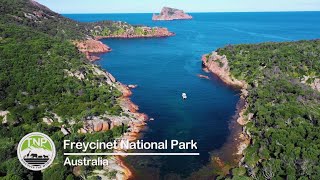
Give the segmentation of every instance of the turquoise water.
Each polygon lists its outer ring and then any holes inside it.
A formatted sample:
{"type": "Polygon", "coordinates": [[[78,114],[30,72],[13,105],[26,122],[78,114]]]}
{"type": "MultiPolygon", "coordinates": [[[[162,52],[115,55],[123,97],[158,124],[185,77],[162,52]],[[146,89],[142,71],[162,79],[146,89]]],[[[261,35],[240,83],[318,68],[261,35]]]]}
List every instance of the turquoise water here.
{"type": "Polygon", "coordinates": [[[176,174],[182,177],[187,177],[190,173],[198,170],[209,162],[210,152],[219,149],[226,141],[230,132],[228,125],[234,114],[239,97],[239,92],[223,84],[215,77],[202,71],[200,59],[202,55],[229,44],[252,43],[271,41],[290,41],[304,39],[312,39],[320,37],[320,12],[295,12],[291,13],[206,13],[192,14],[195,20],[187,21],[157,22],[151,21],[151,14],[105,14],[65,15],[71,18],[81,21],[88,22],[102,20],[117,20],[126,21],[133,24],[143,24],[151,26],[164,26],[176,33],[175,37],[152,39],[134,39],[126,40],[116,39],[102,40],[114,50],[110,53],[102,55],[102,59],[96,63],[110,72],[120,81],[126,84],[137,84],[138,88],[133,90],[132,100],[140,107],[140,111],[145,113],[156,120],[148,122],[148,128],[144,133],[143,140],[148,141],[161,141],[166,139],[193,140],[198,141],[200,156],[192,157],[133,157],[126,159],[137,171],[140,176],[142,171],[154,174],[163,178],[167,178],[169,174],[176,174]],[[202,74],[210,76],[211,80],[197,78],[197,74],[202,74]],[[180,98],[182,92],[187,92],[188,100],[184,101],[180,98]]]}

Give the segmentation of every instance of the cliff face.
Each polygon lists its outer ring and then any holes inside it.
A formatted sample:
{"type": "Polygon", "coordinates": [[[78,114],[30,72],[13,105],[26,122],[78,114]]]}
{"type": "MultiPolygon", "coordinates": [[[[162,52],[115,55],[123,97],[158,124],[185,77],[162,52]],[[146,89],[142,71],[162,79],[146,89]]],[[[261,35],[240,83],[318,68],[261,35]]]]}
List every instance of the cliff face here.
{"type": "Polygon", "coordinates": [[[166,7],[164,7],[161,12],[160,15],[153,15],[152,20],[158,21],[161,20],[186,20],[194,18],[192,16],[187,14],[182,10],[166,7]]]}

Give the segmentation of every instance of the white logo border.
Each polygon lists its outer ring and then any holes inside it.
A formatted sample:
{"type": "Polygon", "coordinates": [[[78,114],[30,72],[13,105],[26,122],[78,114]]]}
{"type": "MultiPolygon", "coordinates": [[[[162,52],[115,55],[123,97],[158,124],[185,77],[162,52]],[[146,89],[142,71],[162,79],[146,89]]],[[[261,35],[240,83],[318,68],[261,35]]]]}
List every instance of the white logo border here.
{"type": "Polygon", "coordinates": [[[56,156],[56,150],[55,145],[52,139],[47,135],[43,133],[39,132],[31,132],[33,133],[26,134],[20,141],[17,148],[17,155],[20,162],[24,167],[30,170],[35,171],[40,171],[45,169],[49,167],[53,162],[56,156]],[[52,156],[46,164],[41,167],[35,169],[30,167],[30,165],[26,163],[20,153],[20,150],[24,141],[30,136],[34,136],[32,135],[38,135],[43,136],[48,139],[49,142],[52,148],[52,156]]]}

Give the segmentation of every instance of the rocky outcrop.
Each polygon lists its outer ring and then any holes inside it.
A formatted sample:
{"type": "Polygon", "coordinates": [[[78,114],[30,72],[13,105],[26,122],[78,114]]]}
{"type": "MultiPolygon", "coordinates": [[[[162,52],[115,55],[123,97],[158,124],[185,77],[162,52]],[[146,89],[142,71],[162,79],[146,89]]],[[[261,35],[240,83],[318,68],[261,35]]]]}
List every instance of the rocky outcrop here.
{"type": "Polygon", "coordinates": [[[128,88],[133,89],[137,88],[139,86],[137,85],[128,85],[128,88]]]}
{"type": "Polygon", "coordinates": [[[238,80],[235,78],[230,74],[230,70],[226,56],[219,56],[217,52],[213,52],[210,54],[203,55],[202,59],[202,63],[205,68],[209,71],[210,71],[217,76],[225,83],[232,86],[240,88],[246,88],[246,83],[243,81],[238,80]]]}
{"type": "MultiPolygon", "coordinates": [[[[113,122],[109,119],[107,118],[93,117],[92,119],[88,120],[86,120],[84,124],[84,128],[80,129],[80,133],[102,132],[110,130],[114,127],[115,127],[115,122],[113,122]]],[[[122,125],[120,122],[118,125],[122,125]]]]}
{"type": "Polygon", "coordinates": [[[127,39],[136,38],[152,38],[167,37],[175,35],[166,28],[154,27],[156,28],[146,27],[139,27],[139,28],[141,32],[139,33],[138,33],[131,29],[123,30],[123,32],[119,34],[110,34],[105,36],[99,35],[94,36],[95,39],[90,39],[79,41],[75,41],[73,42],[80,52],[84,53],[85,54],[87,59],[91,61],[95,61],[100,59],[99,55],[103,53],[111,52],[111,48],[104,44],[100,41],[98,41],[102,39],[119,38],[127,39]]]}
{"type": "Polygon", "coordinates": [[[167,21],[174,20],[188,20],[193,18],[192,16],[187,14],[182,10],[172,8],[168,7],[164,7],[159,15],[154,14],[152,18],[152,20],[156,21],[167,20],[167,21]]]}
{"type": "MultiPolygon", "coordinates": [[[[105,82],[113,88],[115,88],[122,92],[122,97],[117,100],[119,104],[123,111],[121,116],[116,116],[105,114],[100,116],[88,117],[85,121],[84,119],[83,127],[79,129],[78,133],[82,133],[83,134],[87,133],[104,132],[112,129],[117,126],[121,126],[125,125],[129,126],[127,132],[122,135],[121,139],[126,139],[130,141],[135,141],[139,137],[141,130],[145,128],[148,117],[147,115],[138,112],[139,107],[130,100],[130,96],[133,95],[128,86],[124,85],[119,82],[109,73],[100,69],[96,66],[92,64],[92,71],[94,75],[100,76],[104,76],[105,82]]],[[[130,179],[132,175],[131,171],[125,164],[121,157],[115,156],[109,162],[109,166],[104,167],[104,171],[111,171],[111,170],[116,172],[117,179],[130,179]]],[[[98,173],[98,176],[103,178],[105,173],[102,170],[101,173],[98,173]]]]}
{"type": "Polygon", "coordinates": [[[320,79],[318,78],[316,78],[313,83],[312,86],[312,88],[320,92],[320,79]]]}
{"type": "Polygon", "coordinates": [[[84,53],[85,54],[87,59],[91,61],[99,60],[100,59],[98,55],[102,53],[110,52],[111,50],[111,48],[99,41],[92,39],[86,39],[88,40],[80,41],[74,41],[74,43],[80,52],[84,53]]]}
{"type": "Polygon", "coordinates": [[[102,39],[121,38],[124,39],[145,38],[154,38],[167,37],[174,36],[175,34],[171,32],[166,28],[158,27],[150,28],[152,27],[143,26],[141,27],[139,27],[141,32],[138,33],[133,30],[135,29],[127,29],[122,31],[124,32],[117,34],[110,34],[105,36],[99,35],[101,36],[95,36],[95,39],[99,40],[102,39]]]}
{"type": "Polygon", "coordinates": [[[224,55],[222,56],[217,54],[219,53],[215,52],[212,52],[211,54],[207,54],[202,56],[202,63],[204,67],[205,71],[208,71],[219,77],[223,82],[229,85],[234,87],[241,88],[241,99],[243,100],[244,104],[240,110],[237,111],[238,115],[237,122],[241,125],[243,126],[252,118],[253,114],[249,113],[248,115],[244,115],[248,107],[248,103],[247,103],[246,99],[248,95],[247,87],[247,83],[244,81],[239,80],[235,78],[231,75],[230,70],[229,64],[227,59],[224,55]]]}
{"type": "Polygon", "coordinates": [[[0,111],[0,117],[2,117],[2,124],[6,124],[8,122],[7,117],[7,115],[11,112],[7,111],[0,111]]]}
{"type": "Polygon", "coordinates": [[[204,79],[208,79],[209,80],[210,79],[209,76],[204,75],[200,74],[196,75],[200,78],[204,79]]]}
{"type": "Polygon", "coordinates": [[[45,117],[42,119],[44,123],[48,125],[52,125],[53,121],[54,122],[51,118],[47,117],[45,117]]]}
{"type": "Polygon", "coordinates": [[[301,81],[301,83],[310,85],[312,89],[316,90],[320,92],[320,79],[316,77],[304,76],[301,81]],[[312,79],[314,80],[311,80],[311,83],[308,83],[308,79],[309,80],[312,79]]]}

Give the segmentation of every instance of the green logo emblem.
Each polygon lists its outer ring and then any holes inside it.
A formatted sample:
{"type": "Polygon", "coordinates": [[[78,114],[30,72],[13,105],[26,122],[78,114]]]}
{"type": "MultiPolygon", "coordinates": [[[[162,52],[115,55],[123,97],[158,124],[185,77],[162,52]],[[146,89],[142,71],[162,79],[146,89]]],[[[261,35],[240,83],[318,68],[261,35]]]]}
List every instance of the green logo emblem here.
{"type": "Polygon", "coordinates": [[[50,137],[42,133],[36,132],[25,135],[20,141],[17,150],[17,154],[19,159],[23,166],[25,166],[27,169],[35,171],[39,171],[45,169],[52,164],[53,161],[55,157],[56,153],[55,145],[54,144],[50,137]]]}

